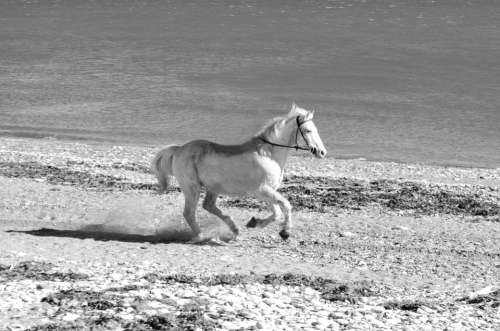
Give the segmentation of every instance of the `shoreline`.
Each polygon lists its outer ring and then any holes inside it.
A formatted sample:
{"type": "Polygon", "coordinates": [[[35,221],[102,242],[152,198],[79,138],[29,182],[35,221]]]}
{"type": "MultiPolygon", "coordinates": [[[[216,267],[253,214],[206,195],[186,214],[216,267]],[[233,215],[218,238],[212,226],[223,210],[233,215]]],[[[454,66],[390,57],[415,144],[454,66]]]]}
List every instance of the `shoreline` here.
{"type": "MultiPolygon", "coordinates": [[[[0,132],[0,142],[3,140],[24,140],[47,141],[51,141],[63,143],[73,143],[93,146],[97,145],[112,146],[125,146],[143,148],[159,148],[171,144],[181,144],[185,142],[174,142],[162,144],[150,144],[128,141],[124,141],[116,139],[106,138],[89,139],[77,136],[54,136],[49,134],[41,133],[18,134],[5,132],[0,132]]],[[[393,159],[373,158],[362,156],[327,155],[326,158],[330,159],[350,161],[364,161],[369,162],[392,163],[403,165],[414,165],[434,167],[469,169],[479,169],[500,170],[500,165],[496,166],[482,166],[474,165],[473,161],[458,163],[449,163],[448,161],[432,162],[409,162],[398,159],[393,159]]],[[[294,155],[293,150],[290,154],[294,155]]],[[[298,156],[302,158],[307,156],[298,156]]]]}
{"type": "MultiPolygon", "coordinates": [[[[500,188],[500,168],[485,168],[429,165],[414,163],[403,163],[384,161],[373,161],[362,159],[341,159],[330,157],[323,159],[317,159],[308,154],[298,155],[290,153],[285,170],[285,175],[298,176],[306,175],[310,176],[339,178],[343,177],[363,180],[386,179],[450,185],[470,185],[500,188]]],[[[121,145],[110,143],[105,144],[48,139],[12,138],[0,137],[0,161],[23,162],[34,161],[49,165],[60,166],[67,166],[68,161],[81,163],[110,165],[114,163],[135,164],[148,169],[154,155],[163,145],[121,145]]]]}

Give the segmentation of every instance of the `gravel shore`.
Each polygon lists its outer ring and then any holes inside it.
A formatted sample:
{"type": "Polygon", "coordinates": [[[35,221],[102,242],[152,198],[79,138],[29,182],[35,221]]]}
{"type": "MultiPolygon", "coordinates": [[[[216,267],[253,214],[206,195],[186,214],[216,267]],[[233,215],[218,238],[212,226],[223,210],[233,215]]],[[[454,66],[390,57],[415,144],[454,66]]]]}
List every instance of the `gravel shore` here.
{"type": "MultiPolygon", "coordinates": [[[[221,205],[235,220],[242,230],[239,239],[223,246],[189,245],[190,232],[182,218],[182,196],[175,186],[165,195],[155,194],[155,180],[149,172],[149,164],[157,147],[99,145],[47,140],[0,138],[0,330],[344,330],[494,330],[500,327],[500,169],[457,168],[357,160],[313,159],[307,156],[291,156],[282,190],[294,207],[295,225],[291,240],[284,242],[279,237],[277,223],[263,229],[247,229],[243,226],[254,214],[265,214],[262,203],[252,198],[221,198],[221,205]]],[[[223,236],[229,232],[221,222],[199,208],[198,217],[203,229],[223,236]]]]}

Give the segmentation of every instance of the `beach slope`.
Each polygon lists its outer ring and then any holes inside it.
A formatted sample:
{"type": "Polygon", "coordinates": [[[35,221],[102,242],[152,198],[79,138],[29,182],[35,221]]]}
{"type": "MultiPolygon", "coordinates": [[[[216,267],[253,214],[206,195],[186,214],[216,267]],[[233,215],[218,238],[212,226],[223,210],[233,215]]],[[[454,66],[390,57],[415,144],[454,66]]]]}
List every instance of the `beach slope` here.
{"type": "MultiPolygon", "coordinates": [[[[158,147],[118,146],[50,140],[0,138],[0,319],[0,330],[72,330],[119,329],[150,330],[178,328],[195,330],[366,329],[375,330],[470,329],[493,330],[499,328],[500,284],[500,169],[458,168],[357,160],[315,159],[308,156],[291,156],[281,191],[288,197],[294,208],[294,228],[291,240],[281,241],[278,223],[262,229],[248,229],[244,226],[253,215],[266,215],[265,205],[255,199],[221,197],[220,206],[235,219],[241,230],[239,240],[220,246],[188,244],[191,234],[182,217],[183,197],[175,185],[164,195],[155,194],[156,184],[148,166],[158,147]]],[[[223,223],[199,206],[198,219],[204,230],[224,237],[229,234],[223,223]]]]}

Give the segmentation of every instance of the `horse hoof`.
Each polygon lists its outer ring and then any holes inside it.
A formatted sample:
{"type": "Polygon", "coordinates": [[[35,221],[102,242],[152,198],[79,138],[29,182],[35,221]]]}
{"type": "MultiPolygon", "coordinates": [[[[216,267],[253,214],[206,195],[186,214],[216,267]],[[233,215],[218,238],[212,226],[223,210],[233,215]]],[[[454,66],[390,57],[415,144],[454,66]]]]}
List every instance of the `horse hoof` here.
{"type": "Polygon", "coordinates": [[[187,242],[189,244],[202,244],[207,242],[211,240],[212,238],[208,236],[201,234],[199,234],[197,235],[187,242]]]}
{"type": "Polygon", "coordinates": [[[257,221],[255,217],[252,217],[251,219],[246,225],[247,228],[255,228],[257,225],[257,221]]]}
{"type": "Polygon", "coordinates": [[[228,243],[218,237],[214,238],[212,238],[205,242],[205,244],[213,246],[226,246],[227,244],[228,243]]]}
{"type": "Polygon", "coordinates": [[[281,230],[279,233],[279,234],[283,240],[287,240],[290,236],[289,232],[286,230],[281,230]]]}

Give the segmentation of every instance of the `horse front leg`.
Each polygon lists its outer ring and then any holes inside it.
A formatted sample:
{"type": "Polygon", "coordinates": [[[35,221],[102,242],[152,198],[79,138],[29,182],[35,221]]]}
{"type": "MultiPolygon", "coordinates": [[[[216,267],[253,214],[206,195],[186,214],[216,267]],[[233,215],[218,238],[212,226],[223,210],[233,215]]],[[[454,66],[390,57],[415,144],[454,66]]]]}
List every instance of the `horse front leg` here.
{"type": "Polygon", "coordinates": [[[246,227],[251,228],[260,227],[258,228],[263,228],[271,223],[275,221],[280,217],[281,213],[281,212],[280,208],[278,204],[270,203],[270,207],[272,210],[272,214],[265,218],[261,218],[253,217],[250,220],[246,225],[246,227]]]}
{"type": "Polygon", "coordinates": [[[289,238],[292,226],[291,209],[291,205],[288,200],[284,197],[277,191],[270,186],[265,185],[267,186],[263,186],[258,194],[259,197],[265,201],[274,205],[278,205],[281,209],[284,215],[284,221],[282,229],[279,233],[280,237],[285,240],[289,238]]]}

